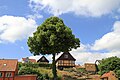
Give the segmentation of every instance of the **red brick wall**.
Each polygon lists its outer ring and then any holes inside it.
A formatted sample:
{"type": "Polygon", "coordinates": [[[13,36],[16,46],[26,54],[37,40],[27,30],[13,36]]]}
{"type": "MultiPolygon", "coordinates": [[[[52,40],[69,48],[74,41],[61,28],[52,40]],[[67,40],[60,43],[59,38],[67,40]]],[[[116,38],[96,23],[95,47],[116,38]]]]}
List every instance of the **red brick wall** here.
{"type": "Polygon", "coordinates": [[[14,78],[6,78],[3,80],[14,80],[14,78]]]}
{"type": "Polygon", "coordinates": [[[0,78],[0,80],[3,80],[3,78],[0,78]]]}
{"type": "Polygon", "coordinates": [[[2,72],[2,77],[0,77],[0,80],[36,80],[37,76],[35,75],[25,75],[15,76],[15,72],[11,72],[12,74],[12,76],[10,77],[5,77],[6,74],[4,74],[9,72],[2,72]]]}
{"type": "Polygon", "coordinates": [[[14,80],[14,78],[0,78],[0,80],[14,80]]]}
{"type": "Polygon", "coordinates": [[[18,62],[17,64],[15,72],[15,75],[19,74],[18,73],[18,62]]]}
{"type": "Polygon", "coordinates": [[[35,75],[23,75],[19,76],[15,76],[14,80],[36,80],[37,76],[35,75]]]}
{"type": "Polygon", "coordinates": [[[14,72],[2,72],[2,77],[0,77],[0,80],[15,80],[13,79],[14,75],[14,72]],[[11,73],[11,77],[6,77],[6,73],[11,73]]]}

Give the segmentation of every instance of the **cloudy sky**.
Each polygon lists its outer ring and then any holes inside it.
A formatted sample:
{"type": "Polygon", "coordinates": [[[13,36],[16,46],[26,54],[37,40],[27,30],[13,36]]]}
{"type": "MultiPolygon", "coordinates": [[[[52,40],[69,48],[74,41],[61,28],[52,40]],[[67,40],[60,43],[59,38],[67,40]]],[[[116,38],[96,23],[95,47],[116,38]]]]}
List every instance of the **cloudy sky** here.
{"type": "MultiPolygon", "coordinates": [[[[34,31],[36,31],[37,26],[41,24],[45,19],[51,16],[58,16],[63,19],[65,24],[72,29],[74,35],[80,39],[81,43],[81,47],[77,49],[70,52],[76,59],[76,63],[81,64],[85,62],[93,62],[96,60],[104,58],[113,56],[117,56],[120,57],[120,0],[58,0],[9,0],[0,0],[0,58],[11,58],[16,59],[16,58],[20,60],[23,57],[28,57],[38,59],[43,55],[37,56],[33,56],[29,51],[27,44],[27,40],[29,36],[31,36],[34,31]]],[[[46,56],[50,61],[51,59],[51,55],[46,55],[46,56]]],[[[61,55],[59,53],[59,55],[57,57],[61,55]]]]}

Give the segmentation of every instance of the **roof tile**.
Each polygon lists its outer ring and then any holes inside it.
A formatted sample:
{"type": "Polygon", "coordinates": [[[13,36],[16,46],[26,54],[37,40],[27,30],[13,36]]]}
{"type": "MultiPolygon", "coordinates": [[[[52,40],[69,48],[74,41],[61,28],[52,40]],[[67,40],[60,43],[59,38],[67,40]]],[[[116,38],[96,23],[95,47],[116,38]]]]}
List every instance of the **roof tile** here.
{"type": "Polygon", "coordinates": [[[0,59],[0,71],[15,71],[17,67],[18,61],[17,59],[0,59]]]}

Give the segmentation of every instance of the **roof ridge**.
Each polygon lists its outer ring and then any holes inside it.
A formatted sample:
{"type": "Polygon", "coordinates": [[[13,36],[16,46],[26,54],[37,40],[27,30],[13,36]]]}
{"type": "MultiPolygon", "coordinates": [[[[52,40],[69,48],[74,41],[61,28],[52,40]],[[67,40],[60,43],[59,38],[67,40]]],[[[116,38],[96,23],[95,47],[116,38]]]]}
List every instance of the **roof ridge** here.
{"type": "Polygon", "coordinates": [[[17,59],[0,59],[1,60],[19,60],[17,59]]]}

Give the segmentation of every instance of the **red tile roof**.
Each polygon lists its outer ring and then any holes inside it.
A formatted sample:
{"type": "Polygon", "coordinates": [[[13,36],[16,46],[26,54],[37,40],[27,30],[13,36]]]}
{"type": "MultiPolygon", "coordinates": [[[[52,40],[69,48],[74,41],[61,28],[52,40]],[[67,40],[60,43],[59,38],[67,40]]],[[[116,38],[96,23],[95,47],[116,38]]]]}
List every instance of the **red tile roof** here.
{"type": "MultiPolygon", "coordinates": [[[[29,59],[29,61],[35,63],[37,61],[34,59],[29,59]]],[[[26,58],[22,58],[23,61],[26,61],[28,59],[26,58]]]]}
{"type": "Polygon", "coordinates": [[[113,76],[115,76],[115,73],[113,71],[109,71],[111,72],[105,73],[100,77],[103,78],[108,77],[112,75],[113,76]]]}
{"type": "Polygon", "coordinates": [[[0,59],[0,71],[16,71],[17,66],[18,62],[18,60],[16,59],[0,59]]]}

